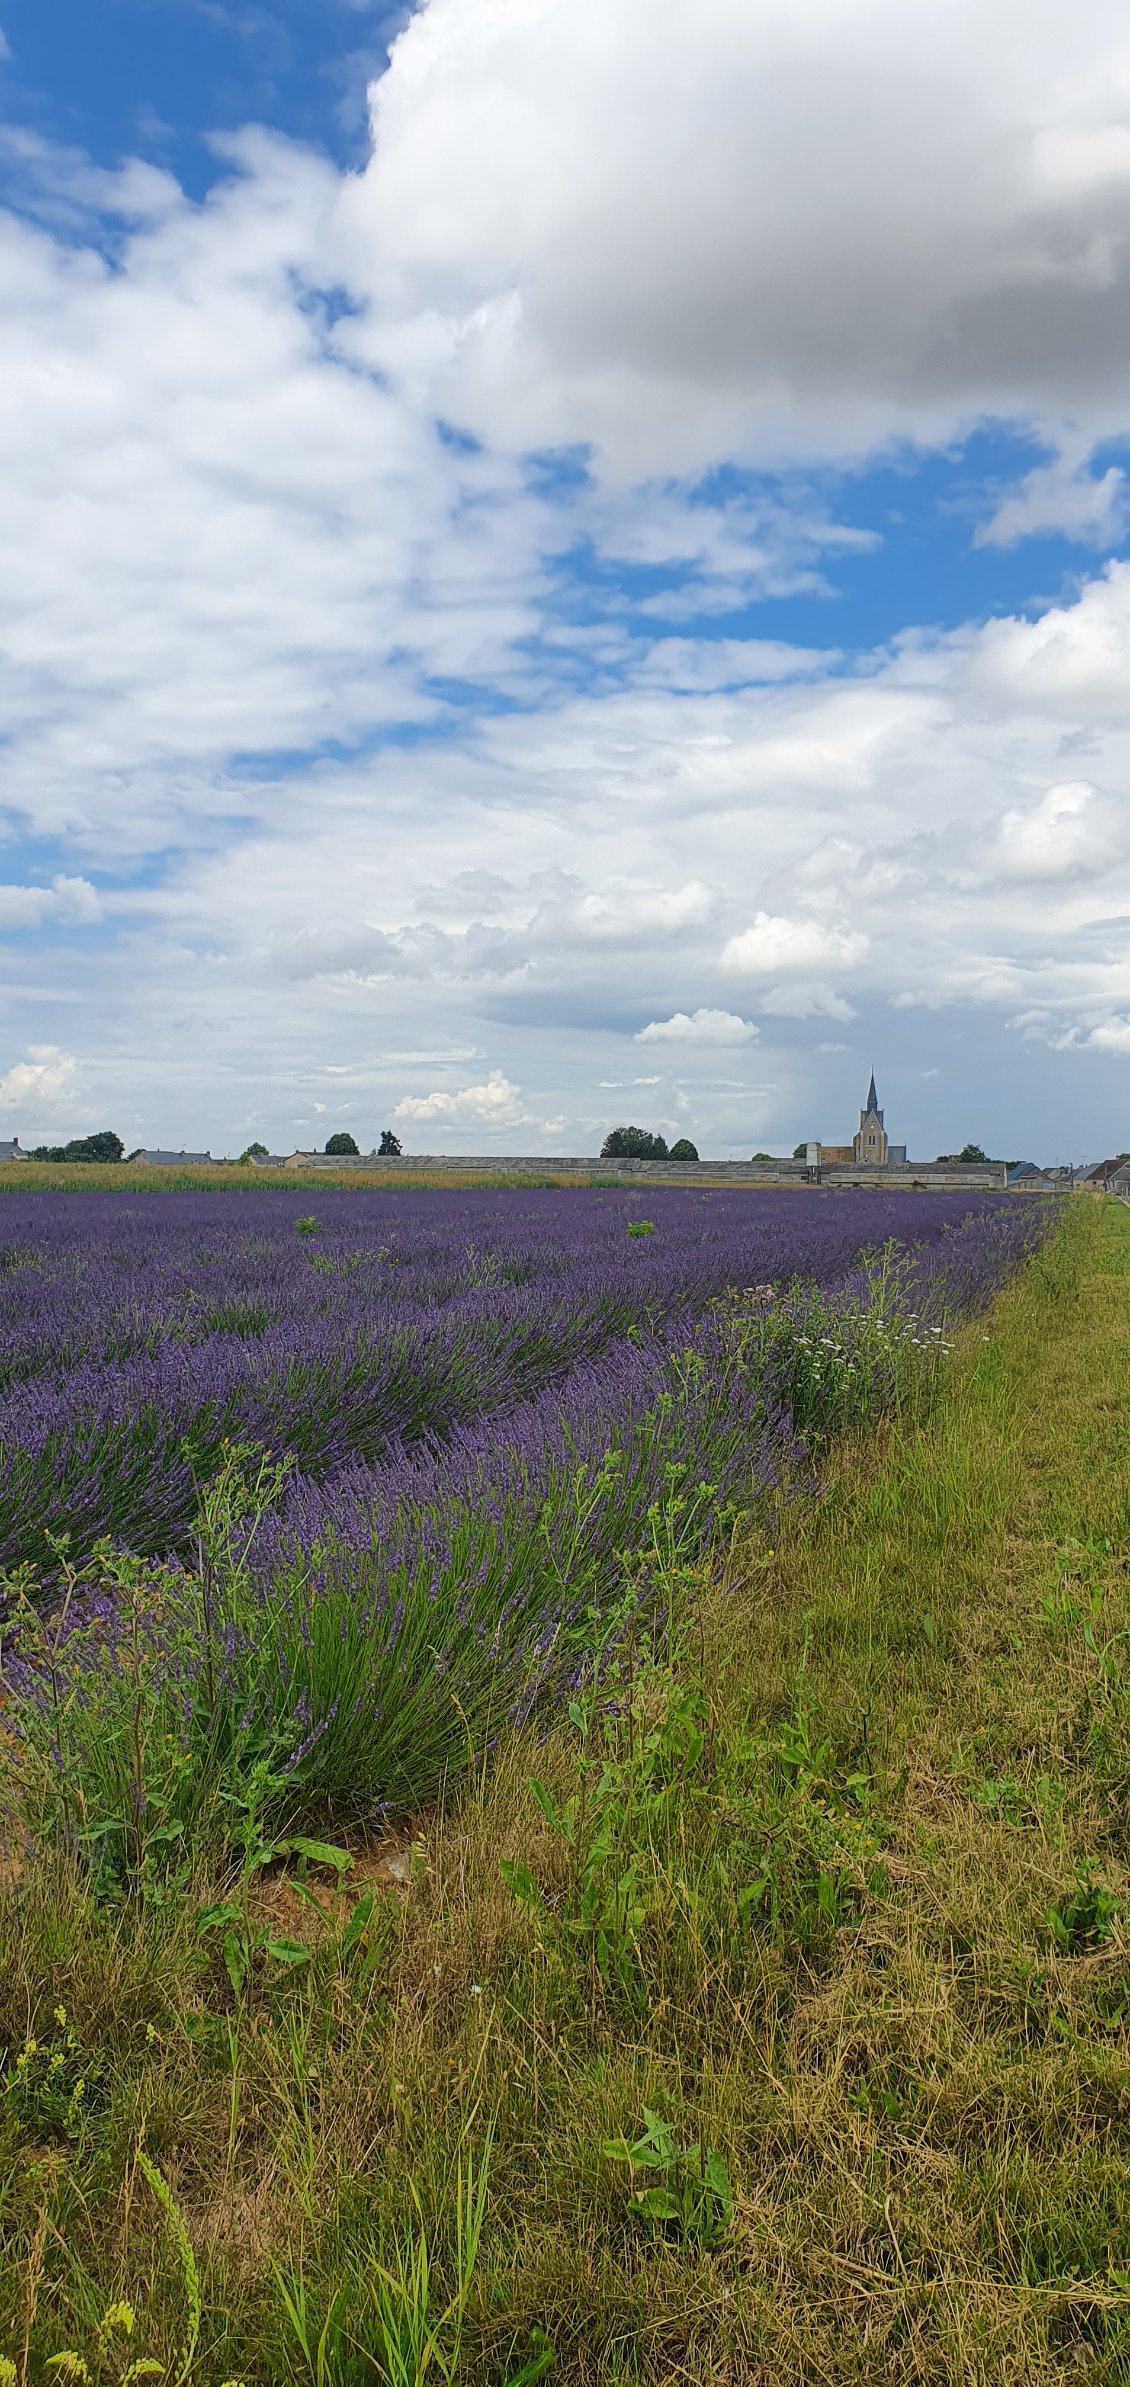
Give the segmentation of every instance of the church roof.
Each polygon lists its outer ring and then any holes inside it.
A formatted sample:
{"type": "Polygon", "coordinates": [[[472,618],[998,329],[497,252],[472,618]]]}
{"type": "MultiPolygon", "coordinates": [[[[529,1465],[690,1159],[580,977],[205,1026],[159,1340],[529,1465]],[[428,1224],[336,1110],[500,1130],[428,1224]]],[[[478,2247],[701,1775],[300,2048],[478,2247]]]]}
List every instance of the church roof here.
{"type": "Polygon", "coordinates": [[[875,1079],[874,1070],[872,1070],[865,1108],[865,1112],[877,1112],[879,1107],[875,1079]]]}

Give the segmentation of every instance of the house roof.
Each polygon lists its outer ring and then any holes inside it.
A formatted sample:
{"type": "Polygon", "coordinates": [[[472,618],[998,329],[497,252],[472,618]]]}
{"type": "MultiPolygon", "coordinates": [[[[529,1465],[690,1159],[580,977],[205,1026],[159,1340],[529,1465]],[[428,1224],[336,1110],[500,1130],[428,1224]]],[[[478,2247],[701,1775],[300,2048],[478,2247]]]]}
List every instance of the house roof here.
{"type": "Polygon", "coordinates": [[[136,1163],[142,1165],[175,1165],[186,1166],[212,1165],[211,1151],[201,1152],[176,1151],[160,1149],[144,1149],[133,1156],[136,1163]]]}

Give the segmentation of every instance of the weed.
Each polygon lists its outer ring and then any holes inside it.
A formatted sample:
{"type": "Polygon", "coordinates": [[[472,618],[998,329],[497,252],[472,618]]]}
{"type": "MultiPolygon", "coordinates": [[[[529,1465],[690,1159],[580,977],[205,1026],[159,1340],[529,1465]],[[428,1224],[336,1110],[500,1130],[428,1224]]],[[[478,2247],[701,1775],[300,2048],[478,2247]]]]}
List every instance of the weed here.
{"type": "Polygon", "coordinates": [[[1104,1945],[1113,1937],[1122,1909],[1123,1900],[1094,1878],[1088,1867],[1080,1869],[1072,1891],[1047,1910],[1044,1919],[1056,1947],[1068,1955],[1084,1954],[1104,1945]]]}
{"type": "Polygon", "coordinates": [[[632,2144],[623,2136],[605,2142],[601,2151],[608,2160],[627,2165],[632,2186],[628,2208],[648,2229],[709,2250],[717,2246],[731,2226],[734,2208],[728,2173],[718,2153],[703,2153],[700,2142],[678,2146],[671,2126],[654,2111],[644,2107],[644,2131],[632,2144]],[[656,2182],[639,2188],[634,2184],[638,2172],[660,2174],[656,2182]]]}
{"type": "Polygon", "coordinates": [[[78,2140],[88,2125],[96,2087],[64,2006],[53,2009],[54,2032],[43,2044],[30,2033],[12,2059],[0,2058],[0,2098],[23,2132],[34,2137],[58,2135],[64,2139],[78,2140]]]}

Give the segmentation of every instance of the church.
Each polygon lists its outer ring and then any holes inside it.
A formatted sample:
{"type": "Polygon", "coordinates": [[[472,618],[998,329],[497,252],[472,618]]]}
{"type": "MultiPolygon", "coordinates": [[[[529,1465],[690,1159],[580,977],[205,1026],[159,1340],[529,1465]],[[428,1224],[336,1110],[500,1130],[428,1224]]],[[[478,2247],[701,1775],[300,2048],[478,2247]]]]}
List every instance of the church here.
{"type": "Polygon", "coordinates": [[[866,1100],[859,1116],[859,1126],[850,1146],[821,1146],[821,1161],[832,1164],[877,1167],[905,1164],[907,1157],[906,1144],[891,1144],[886,1133],[883,1109],[879,1106],[874,1071],[872,1071],[866,1100]]]}

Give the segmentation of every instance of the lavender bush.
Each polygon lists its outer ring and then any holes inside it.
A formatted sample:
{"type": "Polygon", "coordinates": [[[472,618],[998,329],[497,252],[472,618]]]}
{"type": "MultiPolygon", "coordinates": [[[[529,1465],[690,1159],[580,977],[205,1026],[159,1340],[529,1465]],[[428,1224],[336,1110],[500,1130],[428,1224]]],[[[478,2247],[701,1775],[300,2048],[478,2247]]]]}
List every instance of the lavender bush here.
{"type": "Polygon", "coordinates": [[[666,1193],[648,1237],[629,1236],[639,1207],[625,1194],[449,1195],[341,1192],[318,1198],[316,1237],[294,1234],[303,1196],[9,1197],[0,1303],[7,1382],[0,1401],[2,1547],[9,1569],[8,1687],[45,1829],[68,1833],[108,1883],[164,1867],[203,1825],[230,1834],[233,1813],[365,1815],[418,1802],[548,1694],[563,1695],[625,1616],[699,1558],[724,1517],[780,1494],[815,1439],[903,1404],[929,1386],[949,1321],[984,1304],[1048,1227],[1040,1207],[943,1198],[666,1193]],[[56,1596],[40,1615],[40,1568],[56,1596]]]}

